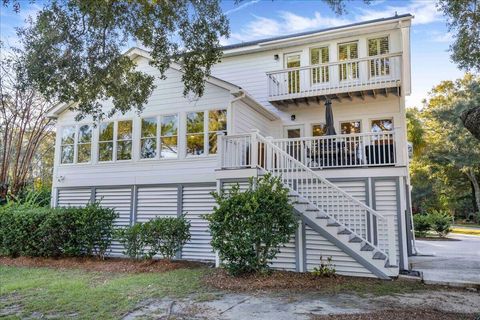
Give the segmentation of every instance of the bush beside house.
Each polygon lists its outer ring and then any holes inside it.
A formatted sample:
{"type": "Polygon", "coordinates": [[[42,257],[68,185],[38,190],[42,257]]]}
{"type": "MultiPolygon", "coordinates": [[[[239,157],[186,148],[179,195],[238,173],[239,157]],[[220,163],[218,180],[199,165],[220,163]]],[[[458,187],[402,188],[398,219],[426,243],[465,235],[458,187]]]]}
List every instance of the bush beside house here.
{"type": "Polygon", "coordinates": [[[0,254],[15,257],[20,256],[43,257],[78,256],[94,256],[104,258],[110,245],[114,229],[114,221],[118,217],[113,209],[103,208],[96,204],[90,204],[83,208],[61,208],[33,207],[26,205],[13,204],[0,208],[0,254]]]}
{"type": "Polygon", "coordinates": [[[144,223],[137,223],[133,226],[122,228],[117,231],[116,236],[125,248],[124,254],[136,260],[145,259],[152,259],[155,255],[159,254],[164,258],[170,260],[174,258],[176,254],[190,239],[190,223],[182,216],[178,217],[156,218],[144,223]]]}
{"type": "Polygon", "coordinates": [[[213,193],[217,205],[211,214],[204,216],[208,220],[212,236],[212,245],[214,249],[218,250],[220,258],[225,268],[232,274],[237,274],[253,272],[263,272],[267,270],[269,261],[273,260],[279,252],[279,248],[290,240],[297,227],[297,219],[294,214],[293,207],[289,202],[288,189],[284,188],[281,180],[268,174],[257,180],[250,179],[248,190],[242,192],[237,184],[228,192],[213,193]]]}

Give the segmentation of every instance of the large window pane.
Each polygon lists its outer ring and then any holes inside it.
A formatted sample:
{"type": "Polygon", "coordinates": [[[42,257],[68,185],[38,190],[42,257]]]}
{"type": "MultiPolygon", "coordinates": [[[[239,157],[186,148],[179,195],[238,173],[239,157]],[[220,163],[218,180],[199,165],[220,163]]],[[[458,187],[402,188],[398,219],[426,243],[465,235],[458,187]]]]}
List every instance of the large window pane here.
{"type": "Polygon", "coordinates": [[[315,124],[313,125],[312,126],[312,136],[322,136],[326,135],[327,130],[326,129],[326,125],[324,124],[315,124]]]}
{"type": "Polygon", "coordinates": [[[371,125],[371,131],[374,132],[393,131],[394,128],[392,119],[381,119],[377,120],[372,120],[371,125]]]}
{"type": "Polygon", "coordinates": [[[142,119],[141,145],[141,158],[145,159],[149,159],[157,157],[157,120],[154,116],[150,118],[146,118],[142,119]]]}
{"type": "MultiPolygon", "coordinates": [[[[178,158],[178,115],[174,115],[167,115],[161,117],[161,158],[178,158]]],[[[193,130],[198,128],[198,124],[194,126],[191,122],[192,126],[191,129],[193,130]]],[[[192,122],[201,121],[198,119],[193,119],[197,117],[193,115],[192,122]]],[[[203,121],[201,126],[203,129],[203,121]]],[[[201,117],[202,122],[204,117],[201,117]]]]}
{"type": "Polygon", "coordinates": [[[123,141],[118,141],[117,144],[117,160],[129,160],[131,159],[132,145],[132,141],[130,140],[125,140],[123,141]]]}
{"type": "MultiPolygon", "coordinates": [[[[341,61],[358,59],[358,45],[356,41],[351,43],[347,43],[339,45],[338,50],[339,60],[341,61]]],[[[358,78],[359,69],[358,62],[347,62],[339,65],[340,79],[343,80],[352,80],[358,78]]]]}
{"type": "Polygon", "coordinates": [[[62,128],[61,144],[61,159],[60,159],[62,164],[71,163],[75,162],[74,161],[74,156],[75,134],[75,126],[68,126],[62,128]]]}
{"type": "Polygon", "coordinates": [[[114,126],[114,122],[105,122],[100,124],[99,129],[99,149],[98,159],[100,162],[107,161],[113,161],[113,144],[114,126]]]}
{"type": "Polygon", "coordinates": [[[208,145],[209,154],[217,154],[217,134],[221,132],[226,133],[227,127],[227,110],[213,110],[209,112],[209,134],[208,139],[209,147],[208,145]]]}
{"type": "Polygon", "coordinates": [[[118,123],[118,127],[117,140],[131,140],[132,138],[132,122],[131,120],[127,120],[125,121],[119,121],[118,123]]]}
{"type": "Polygon", "coordinates": [[[91,158],[91,152],[92,130],[92,126],[90,125],[83,125],[79,127],[78,137],[77,154],[77,162],[80,163],[86,163],[90,162],[91,158]]]}
{"type": "MultiPolygon", "coordinates": [[[[310,55],[310,61],[311,65],[324,64],[329,62],[329,51],[328,47],[324,47],[320,48],[315,48],[311,50],[310,55]]],[[[312,84],[320,83],[329,82],[329,66],[320,66],[322,67],[313,68],[311,72],[312,80],[312,84]]]]}
{"type": "Polygon", "coordinates": [[[188,112],[187,115],[187,138],[186,136],[187,144],[187,156],[203,155],[205,151],[204,143],[204,112],[188,112]]]}
{"type": "Polygon", "coordinates": [[[360,133],[361,131],[361,125],[360,121],[350,121],[346,122],[342,122],[340,123],[341,131],[342,134],[349,134],[360,133]]]}
{"type": "Polygon", "coordinates": [[[130,160],[132,152],[132,121],[130,120],[118,121],[117,134],[117,140],[116,149],[117,147],[116,158],[118,160],[130,160]]]}

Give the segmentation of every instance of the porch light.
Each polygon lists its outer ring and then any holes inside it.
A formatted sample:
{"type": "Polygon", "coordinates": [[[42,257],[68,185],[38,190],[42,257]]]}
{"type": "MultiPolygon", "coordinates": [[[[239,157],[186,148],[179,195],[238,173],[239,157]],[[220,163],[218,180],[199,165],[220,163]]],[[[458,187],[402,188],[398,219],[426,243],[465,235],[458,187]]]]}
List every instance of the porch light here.
{"type": "Polygon", "coordinates": [[[296,119],[296,115],[292,114],[294,115],[291,115],[291,121],[295,121],[296,119]]]}
{"type": "Polygon", "coordinates": [[[279,60],[279,55],[277,54],[274,55],[274,60],[277,61],[279,60]]]}

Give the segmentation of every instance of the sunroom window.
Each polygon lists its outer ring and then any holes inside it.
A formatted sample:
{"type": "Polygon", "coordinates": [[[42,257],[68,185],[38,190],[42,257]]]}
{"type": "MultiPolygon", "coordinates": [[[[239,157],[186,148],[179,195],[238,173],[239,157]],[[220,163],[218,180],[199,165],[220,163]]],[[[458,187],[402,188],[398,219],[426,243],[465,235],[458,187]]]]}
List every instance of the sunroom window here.
{"type": "Polygon", "coordinates": [[[157,117],[152,117],[150,118],[143,118],[141,126],[141,151],[140,151],[142,159],[147,159],[156,158],[157,152],[157,117]]]}
{"type": "Polygon", "coordinates": [[[161,117],[160,140],[161,138],[161,150],[160,154],[161,158],[165,158],[170,159],[178,157],[178,115],[166,115],[161,117]]]}
{"type": "MultiPolygon", "coordinates": [[[[370,60],[369,64],[370,72],[370,76],[373,77],[382,76],[386,76],[390,74],[390,63],[389,58],[385,57],[377,57],[379,58],[374,58],[370,60]]],[[[389,53],[389,44],[388,37],[387,36],[368,40],[368,53],[370,57],[385,55],[389,53]]]]}
{"type": "MultiPolygon", "coordinates": [[[[320,64],[324,64],[329,62],[329,51],[328,47],[317,48],[311,49],[310,54],[310,62],[312,66],[320,64]]],[[[312,83],[315,84],[320,83],[324,83],[329,81],[329,66],[321,66],[320,67],[312,68],[312,83]]]]}
{"type": "Polygon", "coordinates": [[[102,122],[99,127],[99,148],[98,159],[100,162],[111,161],[113,160],[113,147],[114,141],[113,142],[114,131],[114,122],[102,122]]]}
{"type": "Polygon", "coordinates": [[[87,163],[91,161],[92,138],[92,126],[88,124],[79,126],[78,134],[77,153],[77,163],[87,163]]]}
{"type": "Polygon", "coordinates": [[[209,112],[209,125],[208,123],[209,129],[208,135],[209,145],[209,154],[217,154],[217,137],[218,133],[227,133],[227,110],[213,110],[209,112]]]}
{"type": "Polygon", "coordinates": [[[187,156],[196,156],[203,155],[205,152],[204,126],[205,128],[204,119],[204,111],[200,112],[188,112],[187,115],[186,133],[187,151],[186,149],[187,156]]]}
{"type": "Polygon", "coordinates": [[[117,135],[116,144],[116,160],[130,160],[132,157],[132,120],[126,120],[124,121],[118,121],[117,135]]]}
{"type": "Polygon", "coordinates": [[[62,164],[73,163],[74,161],[75,134],[75,126],[67,126],[62,128],[61,145],[61,162],[62,164]]]}

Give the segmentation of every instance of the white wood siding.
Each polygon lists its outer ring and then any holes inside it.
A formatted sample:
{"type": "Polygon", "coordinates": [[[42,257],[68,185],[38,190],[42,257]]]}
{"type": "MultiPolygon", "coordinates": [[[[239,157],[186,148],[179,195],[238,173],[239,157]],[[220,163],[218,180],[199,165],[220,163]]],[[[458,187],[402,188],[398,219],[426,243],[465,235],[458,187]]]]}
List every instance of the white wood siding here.
{"type": "Polygon", "coordinates": [[[138,187],[137,192],[136,222],[146,222],[157,217],[177,217],[178,197],[178,188],[175,184],[174,186],[144,187],[138,187]]]}
{"type": "Polygon", "coordinates": [[[82,207],[86,205],[90,202],[91,198],[91,192],[92,192],[90,188],[85,188],[83,189],[62,189],[58,190],[57,207],[82,207]]]}
{"type": "Polygon", "coordinates": [[[331,257],[333,266],[338,274],[355,276],[370,277],[375,277],[372,273],[357,262],[351,257],[341,250],[336,246],[306,225],[305,232],[306,262],[307,271],[313,271],[314,267],[319,267],[320,263],[320,257],[322,257],[323,263],[326,263],[328,258],[331,257]]]}
{"type": "Polygon", "coordinates": [[[211,238],[208,226],[208,222],[203,217],[203,215],[211,213],[216,202],[210,193],[215,190],[215,186],[183,186],[182,207],[182,213],[185,214],[185,218],[190,221],[191,225],[190,229],[191,239],[183,248],[182,253],[182,258],[192,260],[202,260],[215,261],[215,254],[210,244],[211,238]]]}

